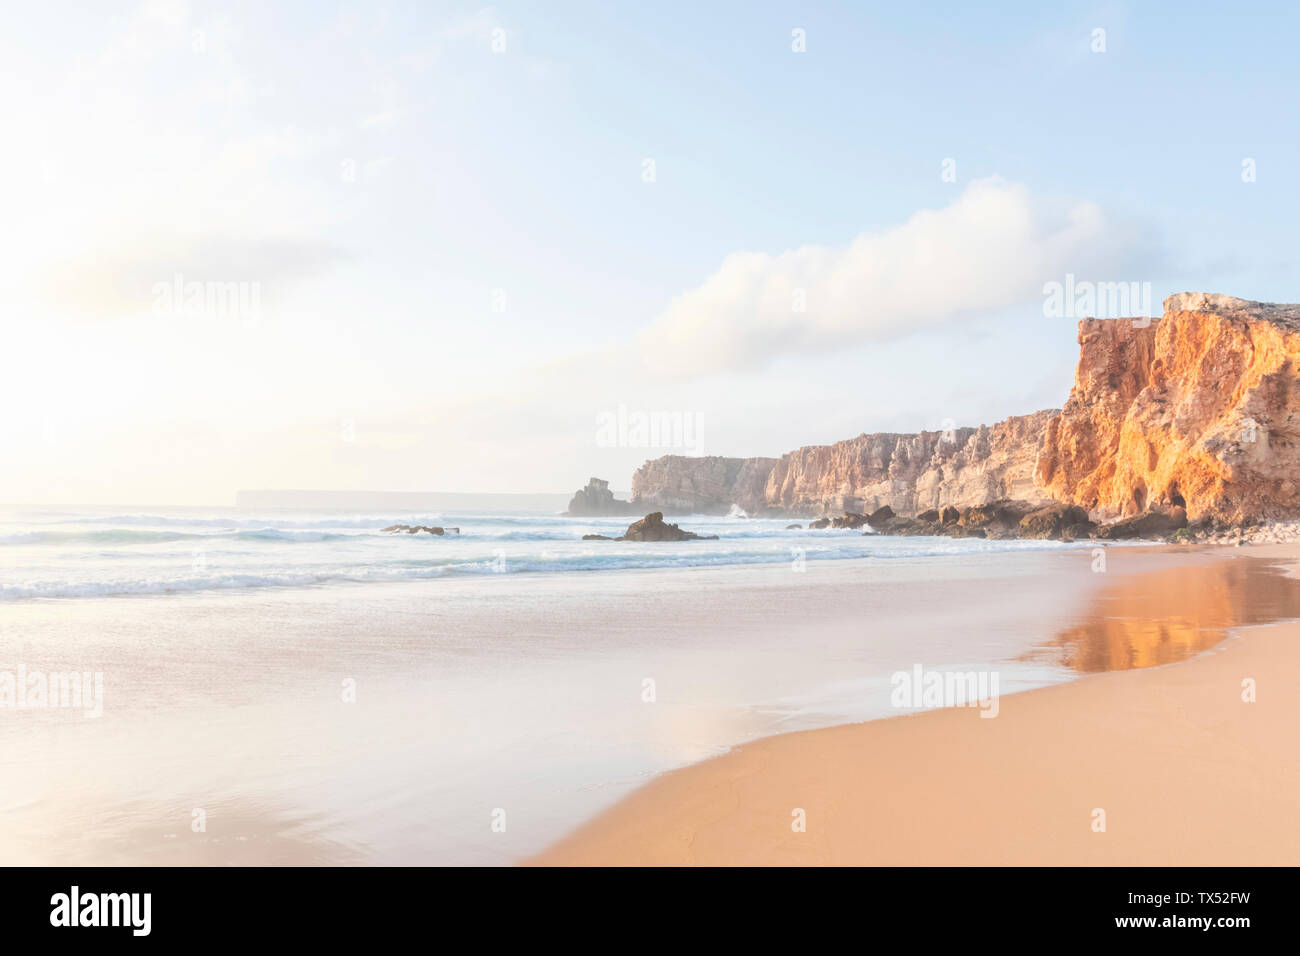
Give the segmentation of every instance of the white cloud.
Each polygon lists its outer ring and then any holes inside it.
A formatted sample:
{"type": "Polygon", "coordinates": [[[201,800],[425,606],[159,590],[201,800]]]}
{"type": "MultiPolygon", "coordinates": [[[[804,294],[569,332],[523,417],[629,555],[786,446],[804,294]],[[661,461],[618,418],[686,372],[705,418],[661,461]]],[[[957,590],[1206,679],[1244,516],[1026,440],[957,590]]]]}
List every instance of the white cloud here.
{"type": "Polygon", "coordinates": [[[1081,277],[1119,281],[1148,278],[1118,271],[1143,268],[1153,261],[1151,241],[1140,231],[1107,215],[1093,203],[1062,204],[1035,200],[1026,188],[994,178],[975,182],[945,209],[920,211],[900,226],[876,234],[862,234],[842,249],[811,245],[773,255],[757,252],[734,252],[702,285],[676,298],[640,335],[638,343],[645,364],[656,373],[679,377],[758,365],[784,354],[822,351],[862,342],[886,340],[965,316],[976,316],[1042,298],[1042,284],[1071,272],[1081,277]]]}

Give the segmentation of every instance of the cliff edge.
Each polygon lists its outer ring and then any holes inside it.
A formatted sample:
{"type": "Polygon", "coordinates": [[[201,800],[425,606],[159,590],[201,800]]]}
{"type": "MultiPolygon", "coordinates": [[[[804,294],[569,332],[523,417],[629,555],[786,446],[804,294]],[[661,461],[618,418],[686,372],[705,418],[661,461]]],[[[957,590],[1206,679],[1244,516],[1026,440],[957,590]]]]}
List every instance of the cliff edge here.
{"type": "Polygon", "coordinates": [[[870,511],[887,506],[903,517],[946,507],[968,508],[1009,500],[1042,505],[1053,501],[1082,507],[1096,520],[1130,517],[1156,509],[1182,507],[1191,521],[1238,524],[1300,516],[1297,433],[1300,428],[1300,305],[1262,303],[1209,293],[1179,293],[1166,299],[1162,318],[1083,319],[1078,325],[1079,358],[1073,386],[1064,407],[1011,417],[992,425],[913,433],[866,433],[835,444],[803,447],[775,459],[669,456],[648,461],[633,475],[634,506],[673,513],[726,512],[734,505],[751,514],[814,515],[870,511]]]}
{"type": "Polygon", "coordinates": [[[1300,391],[1296,368],[1300,357],[1300,306],[1263,303],[1206,293],[1182,293],[1165,299],[1163,317],[1143,327],[1140,320],[1082,320],[1079,325],[1080,360],[1071,394],[1058,419],[1049,424],[1036,477],[1043,492],[1057,500],[1078,504],[1100,518],[1133,515],[1158,506],[1185,506],[1189,519],[1235,524],[1292,517],[1300,513],[1296,446],[1300,391]]]}

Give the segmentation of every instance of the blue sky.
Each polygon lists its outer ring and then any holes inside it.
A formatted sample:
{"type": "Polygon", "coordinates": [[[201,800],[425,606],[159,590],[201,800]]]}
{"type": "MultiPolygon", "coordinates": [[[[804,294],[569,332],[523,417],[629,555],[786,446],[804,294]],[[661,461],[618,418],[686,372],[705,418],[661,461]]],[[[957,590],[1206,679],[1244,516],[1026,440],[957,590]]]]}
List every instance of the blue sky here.
{"type": "Polygon", "coordinates": [[[155,2],[100,10],[56,3],[25,9],[0,41],[12,80],[0,94],[11,127],[1,194],[12,216],[0,289],[11,343],[2,398],[23,412],[6,426],[19,463],[0,480],[0,499],[225,504],[244,486],[480,491],[569,491],[596,473],[625,489],[637,464],[666,451],[770,455],[863,432],[974,424],[1064,402],[1076,352],[1072,320],[1044,317],[1041,284],[1056,278],[1151,282],[1155,299],[1186,289],[1292,302],[1297,202],[1295,10],[1281,4],[998,4],[996,11],[957,4],[375,4],[155,2]],[[609,447],[595,440],[599,416],[617,408],[695,416],[705,437],[700,448],[609,447]],[[187,282],[257,285],[257,317],[158,310],[154,288],[181,273],[187,282]],[[808,292],[807,312],[785,309],[791,289],[808,292]]]}

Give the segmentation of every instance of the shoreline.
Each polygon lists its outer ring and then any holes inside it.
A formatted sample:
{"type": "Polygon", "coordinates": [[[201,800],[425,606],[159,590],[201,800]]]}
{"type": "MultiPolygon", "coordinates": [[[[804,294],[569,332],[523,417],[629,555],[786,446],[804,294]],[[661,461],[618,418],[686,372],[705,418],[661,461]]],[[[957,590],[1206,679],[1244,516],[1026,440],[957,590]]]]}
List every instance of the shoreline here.
{"type": "MultiPolygon", "coordinates": [[[[1002,696],[998,718],[981,721],[972,708],[950,708],[770,736],[657,778],[560,840],[524,865],[1294,865],[1300,858],[1300,826],[1287,795],[1300,783],[1300,743],[1291,730],[1300,723],[1300,702],[1285,689],[1300,678],[1300,622],[1289,616],[1267,624],[1240,622],[1227,627],[1228,637],[1176,666],[1141,666],[1002,696]],[[1256,680],[1257,701],[1243,701],[1245,679],[1256,680]],[[807,831],[792,829],[794,811],[803,810],[807,831]],[[1097,810],[1104,811],[1105,831],[1096,831],[1097,810]]],[[[1300,549],[1291,545],[1256,547],[1244,556],[1235,548],[1195,549],[1221,556],[1261,558],[1294,578],[1300,549]]],[[[1178,638],[1172,618],[1149,620],[1166,641],[1178,638]]]]}
{"type": "Polygon", "coordinates": [[[889,673],[912,663],[1003,669],[1001,690],[1072,677],[1064,667],[1016,658],[1036,645],[1034,637],[1078,623],[1092,589],[1150,568],[1204,564],[1200,557],[1131,546],[1111,553],[1109,575],[1092,574],[1089,552],[1070,548],[956,558],[809,562],[805,574],[781,564],[665,570],[468,576],[456,581],[188,594],[162,600],[89,600],[13,605],[0,626],[0,650],[32,669],[104,673],[104,715],[92,720],[63,709],[0,712],[0,743],[15,771],[0,786],[0,840],[13,859],[46,864],[181,865],[200,862],[517,864],[657,775],[782,731],[828,726],[889,714],[889,673]],[[207,834],[191,833],[188,814],[197,806],[209,811],[207,834]],[[496,833],[488,825],[497,807],[509,810],[509,831],[496,833]],[[347,679],[355,679],[355,703],[340,697],[347,679]],[[68,779],[94,780],[93,787],[68,787],[68,779]]]}
{"type": "Polygon", "coordinates": [[[1177,605],[1186,593],[1231,597],[1220,622],[1255,609],[1266,618],[1271,594],[1246,570],[1259,564],[1197,549],[1132,546],[1107,547],[1108,574],[1095,574],[1089,549],[1055,547],[960,556],[810,561],[804,574],[782,564],[538,574],[467,576],[454,580],[177,594],[164,601],[104,599],[13,604],[0,627],[0,650],[30,669],[103,672],[105,708],[96,720],[62,709],[0,711],[0,745],[15,770],[0,786],[0,841],[13,859],[40,864],[182,865],[206,863],[516,864],[533,857],[659,775],[790,732],[891,716],[890,674],[902,668],[999,671],[1001,693],[1077,678],[1136,646],[1145,660],[1192,654],[1222,636],[1214,627],[1174,628],[1160,641],[1114,629],[1112,621],[1151,574],[1170,579],[1161,593],[1177,605]],[[194,807],[209,813],[205,835],[188,829],[194,807]],[[509,810],[508,832],[487,825],[497,807],[509,810]],[[1113,594],[1112,607],[1099,614],[1098,595],[1113,594]],[[355,680],[355,701],[340,695],[355,680]],[[647,678],[658,693],[647,703],[647,678]]]}
{"type": "Polygon", "coordinates": [[[324,520],[282,528],[266,527],[260,519],[245,519],[241,527],[214,529],[202,518],[192,527],[176,527],[182,519],[162,518],[121,528],[103,528],[91,522],[68,521],[69,531],[60,524],[16,522],[2,541],[14,570],[0,577],[0,606],[107,598],[173,598],[196,594],[267,593],[455,581],[647,572],[692,571],[763,566],[788,567],[805,560],[815,566],[857,561],[920,557],[927,551],[937,557],[983,551],[1054,551],[1085,546],[1046,541],[956,542],[946,538],[870,539],[851,533],[794,532],[722,519],[693,529],[717,540],[688,542],[584,542],[584,532],[616,533],[611,526],[578,524],[557,530],[536,519],[504,519],[488,516],[456,536],[381,534],[375,529],[358,532],[356,521],[344,518],[335,526],[324,520]]]}

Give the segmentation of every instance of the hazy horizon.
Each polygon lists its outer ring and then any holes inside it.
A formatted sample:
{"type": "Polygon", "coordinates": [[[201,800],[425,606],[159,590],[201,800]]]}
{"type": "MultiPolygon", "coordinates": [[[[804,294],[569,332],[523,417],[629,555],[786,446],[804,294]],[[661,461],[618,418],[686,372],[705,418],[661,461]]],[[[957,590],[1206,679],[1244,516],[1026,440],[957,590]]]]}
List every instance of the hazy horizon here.
{"type": "MultiPolygon", "coordinates": [[[[504,507],[502,499],[535,499],[539,502],[556,503],[562,508],[572,496],[572,492],[501,492],[421,491],[393,492],[381,489],[240,489],[230,501],[129,501],[125,500],[96,502],[76,501],[45,502],[37,501],[0,501],[0,509],[19,508],[47,509],[52,508],[90,508],[96,510],[151,507],[188,509],[269,510],[312,510],[315,506],[305,503],[301,504],[251,505],[241,503],[240,497],[252,494],[272,494],[280,496],[367,496],[377,501],[389,496],[403,496],[415,500],[433,501],[441,499],[445,502],[435,507],[458,508],[474,511],[484,510],[494,505],[504,507]]],[[[383,511],[436,506],[416,503],[412,504],[376,504],[372,506],[330,505],[323,510],[345,510],[353,507],[362,511],[383,511]]],[[[539,508],[517,510],[544,510],[539,508]]],[[[615,491],[616,495],[629,494],[615,491]]]]}

